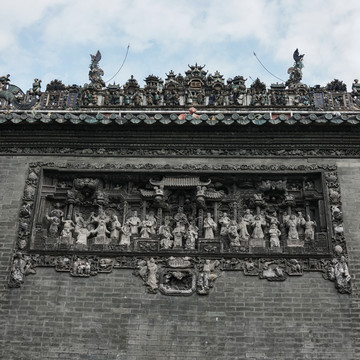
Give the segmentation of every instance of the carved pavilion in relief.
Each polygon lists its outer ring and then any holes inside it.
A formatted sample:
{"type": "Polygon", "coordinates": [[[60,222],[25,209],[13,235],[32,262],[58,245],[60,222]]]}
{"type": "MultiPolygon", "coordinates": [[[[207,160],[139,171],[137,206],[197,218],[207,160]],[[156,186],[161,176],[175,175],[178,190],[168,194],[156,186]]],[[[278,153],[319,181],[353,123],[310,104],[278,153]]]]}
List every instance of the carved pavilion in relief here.
{"type": "Polygon", "coordinates": [[[360,148],[356,143],[326,142],[316,145],[290,139],[289,144],[277,132],[278,141],[268,141],[267,137],[279,128],[287,127],[287,133],[313,127],[315,132],[325,127],[330,135],[337,128],[345,129],[348,135],[360,122],[360,84],[355,80],[351,92],[347,92],[346,85],[337,79],[324,86],[310,87],[302,83],[303,56],[296,50],[294,54],[294,65],[288,69],[289,79],[285,84],[272,84],[269,89],[257,78],[247,89],[243,75],[226,80],[218,71],[211,75],[198,63],[189,67],[184,76],[170,71],[164,80],[149,74],[142,89],[133,75],[123,86],[103,83],[103,70],[99,67],[100,52],[90,58],[89,84],[67,86],[55,79],[42,92],[40,80],[34,79],[33,88],[25,93],[10,82],[9,75],[0,78],[0,122],[5,132],[31,127],[39,139],[35,145],[26,137],[16,141],[8,136],[0,146],[1,153],[24,154],[67,154],[94,157],[101,161],[77,162],[38,162],[30,164],[20,211],[18,232],[9,280],[10,287],[19,287],[25,276],[36,272],[36,267],[51,267],[78,277],[88,277],[122,268],[131,270],[144,281],[149,292],[176,295],[207,294],[222,271],[239,271],[268,280],[281,281],[292,276],[300,276],[307,271],[321,271],[324,277],[333,281],[340,292],[351,293],[351,278],[347,265],[347,250],[344,235],[340,189],[336,166],[332,163],[298,164],[242,163],[241,159],[256,156],[273,158],[285,156],[359,156],[360,148]],[[91,138],[90,129],[96,125],[100,132],[108,126],[111,132],[124,132],[101,142],[91,138]],[[51,145],[44,134],[51,128],[59,130],[58,141],[51,145]],[[260,126],[273,126],[260,140],[254,141],[260,126]],[[83,132],[83,145],[71,139],[71,131],[83,132]],[[104,155],[117,157],[119,161],[110,163],[100,159],[104,155]],[[236,133],[245,129],[251,140],[236,137],[236,133]],[[70,138],[62,142],[61,128],[70,138]],[[143,157],[146,161],[131,161],[132,157],[143,157]],[[185,160],[181,163],[171,161],[172,157],[185,160]],[[166,158],[167,162],[155,161],[151,158],[166,158]],[[236,159],[230,165],[223,160],[229,158],[236,159]]]}

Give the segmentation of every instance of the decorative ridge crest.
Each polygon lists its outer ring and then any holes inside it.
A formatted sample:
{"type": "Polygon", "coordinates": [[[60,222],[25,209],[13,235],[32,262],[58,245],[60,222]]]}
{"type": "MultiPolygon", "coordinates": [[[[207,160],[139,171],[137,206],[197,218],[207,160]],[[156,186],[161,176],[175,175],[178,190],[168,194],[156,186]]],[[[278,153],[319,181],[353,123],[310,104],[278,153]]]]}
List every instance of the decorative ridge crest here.
{"type": "Polygon", "coordinates": [[[304,109],[333,111],[350,110],[360,111],[360,88],[357,78],[352,85],[352,92],[347,92],[346,85],[341,81],[336,79],[323,87],[316,85],[311,87],[301,82],[304,56],[296,49],[293,54],[294,64],[288,69],[289,79],[281,84],[273,84],[268,88],[260,79],[256,79],[250,86],[246,86],[247,79],[240,75],[236,75],[225,82],[224,77],[218,70],[213,74],[209,74],[204,65],[188,65],[189,69],[185,71],[185,76],[169,71],[164,82],[159,76],[151,74],[145,78],[145,84],[142,88],[132,74],[130,79],[123,85],[113,83],[106,85],[102,78],[104,72],[99,66],[101,55],[100,51],[91,56],[91,62],[89,68],[89,84],[65,86],[60,80],[53,80],[46,87],[46,91],[41,91],[41,80],[35,78],[32,88],[25,92],[18,87],[10,83],[10,75],[0,76],[0,109],[40,109],[44,110],[81,109],[85,111],[91,109],[131,109],[189,107],[194,106],[206,108],[245,108],[254,109],[258,108],[279,110],[290,109],[304,109]]]}

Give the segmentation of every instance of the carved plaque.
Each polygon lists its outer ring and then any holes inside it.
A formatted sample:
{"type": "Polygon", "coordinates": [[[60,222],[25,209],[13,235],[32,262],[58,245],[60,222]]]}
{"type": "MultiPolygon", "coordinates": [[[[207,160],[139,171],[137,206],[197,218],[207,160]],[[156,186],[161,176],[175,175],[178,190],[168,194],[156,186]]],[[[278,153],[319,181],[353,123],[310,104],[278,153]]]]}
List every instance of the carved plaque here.
{"type": "Polygon", "coordinates": [[[46,164],[32,164],[29,170],[20,215],[18,240],[9,281],[10,286],[19,286],[25,275],[35,272],[36,266],[53,266],[57,271],[68,272],[73,276],[89,277],[101,272],[106,273],[118,268],[132,268],[145,283],[149,292],[160,292],[167,295],[207,294],[221,271],[237,270],[269,280],[284,280],[289,276],[302,275],[304,271],[322,271],[325,277],[335,281],[340,292],[351,292],[350,277],[347,269],[339,186],[335,167],[311,165],[294,167],[276,166],[214,166],[198,165],[181,167],[137,165],[112,165],[99,167],[46,164]]]}

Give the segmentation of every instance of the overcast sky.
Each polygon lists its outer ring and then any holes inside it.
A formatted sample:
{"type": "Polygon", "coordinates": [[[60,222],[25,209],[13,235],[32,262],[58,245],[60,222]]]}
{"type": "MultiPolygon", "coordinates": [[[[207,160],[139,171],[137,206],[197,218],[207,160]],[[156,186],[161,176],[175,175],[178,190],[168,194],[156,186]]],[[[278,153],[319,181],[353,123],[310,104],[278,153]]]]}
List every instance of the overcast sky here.
{"type": "Polygon", "coordinates": [[[184,74],[190,64],[206,65],[206,70],[213,74],[218,69],[225,79],[239,75],[246,77],[248,87],[257,76],[268,86],[272,83],[280,81],[269,74],[260,64],[253,54],[253,50],[267,69],[286,82],[288,78],[287,69],[294,64],[292,55],[296,47],[304,55],[303,82],[309,85],[325,85],[335,78],[343,80],[350,90],[353,79],[360,77],[360,0],[354,0],[206,0],[18,0],[5,2],[1,5],[0,38],[0,76],[10,74],[11,83],[18,85],[25,91],[31,87],[34,78],[42,78],[42,89],[53,79],[61,79],[65,85],[88,83],[90,56],[100,50],[103,56],[99,66],[106,72],[103,78],[106,82],[115,75],[124,59],[128,43],[130,46],[128,56],[122,69],[113,81],[121,85],[133,74],[142,87],[146,75],[154,74],[164,79],[170,70],[184,74]]]}

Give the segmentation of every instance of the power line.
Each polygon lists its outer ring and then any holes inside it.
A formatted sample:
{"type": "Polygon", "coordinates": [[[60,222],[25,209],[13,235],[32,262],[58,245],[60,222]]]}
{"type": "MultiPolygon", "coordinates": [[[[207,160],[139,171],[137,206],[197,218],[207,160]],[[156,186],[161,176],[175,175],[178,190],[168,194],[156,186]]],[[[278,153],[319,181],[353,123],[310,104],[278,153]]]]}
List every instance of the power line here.
{"type": "Polygon", "coordinates": [[[109,83],[110,81],[116,77],[121,70],[123,66],[124,65],[127,58],[130,46],[130,44],[128,44],[127,49],[124,60],[123,61],[119,69],[112,78],[111,78],[107,81],[104,83],[109,83]]]}
{"type": "Polygon", "coordinates": [[[266,71],[274,77],[281,81],[285,83],[286,81],[283,80],[272,73],[266,68],[257,56],[255,52],[253,51],[254,56],[255,56],[258,61],[266,71]]]}

